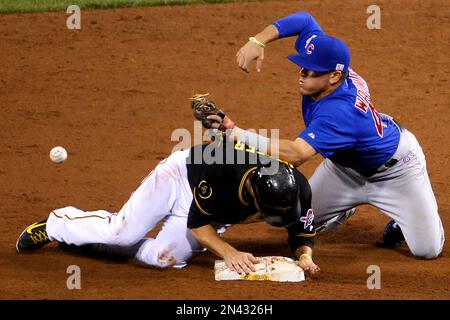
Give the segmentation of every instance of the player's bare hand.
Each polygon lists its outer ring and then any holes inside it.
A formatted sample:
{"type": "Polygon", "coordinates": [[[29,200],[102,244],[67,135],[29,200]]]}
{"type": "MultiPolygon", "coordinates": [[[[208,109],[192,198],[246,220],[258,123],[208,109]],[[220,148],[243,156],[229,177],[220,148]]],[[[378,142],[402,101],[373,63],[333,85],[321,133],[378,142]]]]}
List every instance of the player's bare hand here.
{"type": "Polygon", "coordinates": [[[304,271],[308,272],[312,275],[316,274],[320,272],[320,268],[316,265],[310,257],[304,256],[302,257],[301,257],[298,263],[298,264],[304,271]]]}
{"type": "Polygon", "coordinates": [[[231,253],[224,257],[225,262],[227,266],[232,270],[234,270],[241,274],[243,273],[248,274],[257,270],[254,265],[260,262],[260,260],[249,253],[240,251],[236,251],[231,253]]]}
{"type": "Polygon", "coordinates": [[[213,121],[210,128],[217,129],[224,131],[227,130],[231,130],[235,127],[235,123],[232,119],[225,115],[223,119],[218,115],[210,115],[206,118],[213,121]]]}
{"type": "Polygon", "coordinates": [[[250,63],[256,59],[256,68],[257,72],[261,72],[261,69],[264,58],[264,49],[254,42],[248,41],[244,46],[239,49],[236,55],[236,61],[239,67],[244,71],[248,73],[251,71],[249,71],[250,63]]]}

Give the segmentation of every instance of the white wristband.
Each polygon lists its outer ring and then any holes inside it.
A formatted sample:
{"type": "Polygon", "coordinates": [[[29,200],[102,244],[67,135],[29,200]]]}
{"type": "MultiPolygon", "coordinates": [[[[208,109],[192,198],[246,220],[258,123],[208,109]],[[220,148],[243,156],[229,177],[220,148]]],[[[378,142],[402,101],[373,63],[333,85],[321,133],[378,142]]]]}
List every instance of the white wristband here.
{"type": "Polygon", "coordinates": [[[256,133],[245,130],[235,127],[232,132],[233,137],[234,136],[240,141],[251,147],[253,147],[265,154],[267,154],[268,148],[270,144],[270,139],[256,133]]]}

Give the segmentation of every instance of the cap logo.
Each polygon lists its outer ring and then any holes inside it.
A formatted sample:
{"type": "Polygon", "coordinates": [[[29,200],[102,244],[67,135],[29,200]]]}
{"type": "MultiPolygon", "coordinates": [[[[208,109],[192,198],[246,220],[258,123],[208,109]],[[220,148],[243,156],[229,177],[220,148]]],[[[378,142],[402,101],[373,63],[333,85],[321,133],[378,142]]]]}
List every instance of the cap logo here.
{"type": "Polygon", "coordinates": [[[312,35],[311,37],[306,40],[305,47],[303,48],[307,49],[306,48],[311,41],[318,36],[316,35],[312,35]]]}
{"type": "Polygon", "coordinates": [[[314,48],[314,44],[310,43],[307,47],[306,49],[306,53],[309,55],[312,54],[313,51],[315,47],[314,48]]]}
{"type": "Polygon", "coordinates": [[[344,65],[342,64],[336,64],[336,66],[335,70],[338,71],[343,71],[344,69],[344,65]]]}

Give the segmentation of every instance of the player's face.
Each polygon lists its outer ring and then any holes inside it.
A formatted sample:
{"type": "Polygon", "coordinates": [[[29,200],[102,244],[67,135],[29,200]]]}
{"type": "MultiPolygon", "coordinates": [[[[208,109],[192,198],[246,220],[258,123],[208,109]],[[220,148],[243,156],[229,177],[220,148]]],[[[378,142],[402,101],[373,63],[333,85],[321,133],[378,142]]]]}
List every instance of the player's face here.
{"type": "Polygon", "coordinates": [[[317,72],[303,68],[301,68],[299,73],[299,77],[300,93],[306,96],[313,96],[317,94],[322,92],[328,88],[329,84],[329,76],[330,72],[317,72]]]}

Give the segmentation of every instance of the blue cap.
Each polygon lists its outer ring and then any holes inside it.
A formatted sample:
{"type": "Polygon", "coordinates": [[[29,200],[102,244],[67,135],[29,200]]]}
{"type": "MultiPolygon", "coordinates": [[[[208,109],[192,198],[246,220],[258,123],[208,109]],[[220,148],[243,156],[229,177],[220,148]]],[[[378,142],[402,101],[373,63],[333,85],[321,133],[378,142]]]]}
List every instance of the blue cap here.
{"type": "Polygon", "coordinates": [[[289,60],[303,68],[319,72],[332,71],[336,70],[346,72],[348,71],[350,62],[350,51],[347,45],[339,39],[325,35],[321,35],[317,36],[314,36],[308,39],[304,48],[300,48],[302,51],[298,54],[288,56],[289,60]]]}

